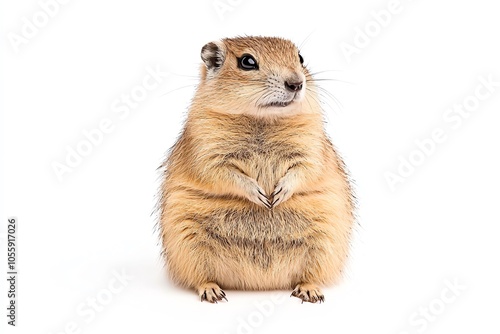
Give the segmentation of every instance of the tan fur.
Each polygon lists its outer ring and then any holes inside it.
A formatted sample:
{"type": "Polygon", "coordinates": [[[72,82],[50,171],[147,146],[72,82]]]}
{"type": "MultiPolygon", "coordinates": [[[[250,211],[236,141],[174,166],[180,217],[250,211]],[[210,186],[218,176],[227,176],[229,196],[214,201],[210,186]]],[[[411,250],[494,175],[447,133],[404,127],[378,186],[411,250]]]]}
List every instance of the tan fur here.
{"type": "Polygon", "coordinates": [[[201,80],[190,109],[184,130],[163,166],[165,172],[160,197],[160,228],[166,262],[171,277],[178,284],[196,289],[201,298],[213,302],[226,297],[215,288],[263,290],[295,288],[294,295],[306,301],[316,302],[324,299],[318,286],[338,282],[348,253],[353,217],[352,195],[343,164],[323,130],[323,119],[313,79],[299,61],[297,48],[289,41],[275,38],[245,37],[225,40],[216,43],[225,53],[224,63],[216,73],[208,73],[206,66],[202,67],[201,80]],[[259,100],[266,92],[270,74],[279,79],[301,74],[307,80],[304,99],[283,108],[259,106],[259,100]],[[236,57],[249,52],[259,61],[259,71],[243,71],[237,67],[236,57]],[[278,203],[271,209],[259,204],[259,190],[272,202],[279,198],[278,203]]]}

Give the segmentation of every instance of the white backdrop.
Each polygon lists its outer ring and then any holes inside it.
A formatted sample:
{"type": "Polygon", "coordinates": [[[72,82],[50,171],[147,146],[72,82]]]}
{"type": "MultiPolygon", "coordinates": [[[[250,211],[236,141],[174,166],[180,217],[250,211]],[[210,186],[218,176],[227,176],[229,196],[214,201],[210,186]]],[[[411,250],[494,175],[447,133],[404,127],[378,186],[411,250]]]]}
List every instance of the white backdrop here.
{"type": "Polygon", "coordinates": [[[1,279],[2,326],[10,333],[301,333],[309,331],[335,333],[498,333],[499,296],[499,197],[500,53],[498,8],[489,0],[450,1],[406,0],[350,1],[281,1],[239,0],[172,1],[22,0],[2,2],[2,167],[1,258],[5,269],[7,218],[18,217],[18,275],[17,327],[7,326],[7,280],[1,279]],[[302,304],[287,291],[269,292],[226,291],[230,302],[214,305],[200,302],[195,292],[176,287],[165,277],[152,215],[158,183],[157,167],[178,135],[197,80],[201,47],[211,40],[245,34],[282,36],[302,45],[301,52],[312,71],[326,71],[317,77],[334,80],[320,82],[341,104],[326,96],[327,131],[343,156],[355,182],[359,204],[358,221],[347,275],[341,285],[325,288],[326,304],[302,304]]]}

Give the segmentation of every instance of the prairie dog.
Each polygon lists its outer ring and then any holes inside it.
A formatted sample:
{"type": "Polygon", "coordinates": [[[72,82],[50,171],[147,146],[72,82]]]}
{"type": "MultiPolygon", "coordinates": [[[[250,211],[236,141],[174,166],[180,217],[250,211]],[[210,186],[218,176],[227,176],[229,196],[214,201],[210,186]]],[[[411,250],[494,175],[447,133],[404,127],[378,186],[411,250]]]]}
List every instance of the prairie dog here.
{"type": "Polygon", "coordinates": [[[307,70],[297,47],[289,40],[267,37],[239,37],[208,43],[201,50],[202,65],[200,82],[192,102],[183,131],[162,166],[164,172],[159,201],[160,231],[167,268],[172,279],[180,285],[195,288],[202,301],[217,302],[227,298],[224,289],[262,290],[279,289],[294,289],[291,294],[307,302],[321,302],[325,300],[319,286],[338,282],[348,254],[353,218],[353,205],[351,188],[342,162],[324,131],[322,111],[313,77],[307,70]]]}

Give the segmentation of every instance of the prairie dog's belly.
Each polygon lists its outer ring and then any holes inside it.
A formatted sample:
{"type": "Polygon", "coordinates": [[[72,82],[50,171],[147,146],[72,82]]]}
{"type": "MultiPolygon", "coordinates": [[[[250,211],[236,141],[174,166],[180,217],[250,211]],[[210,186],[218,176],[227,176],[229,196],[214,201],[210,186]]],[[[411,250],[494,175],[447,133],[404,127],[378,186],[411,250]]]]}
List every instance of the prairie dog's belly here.
{"type": "Polygon", "coordinates": [[[313,233],[313,221],[300,212],[285,208],[277,208],[273,210],[258,207],[241,199],[215,197],[195,200],[192,196],[193,206],[196,201],[204,201],[203,207],[193,207],[193,212],[185,212],[185,217],[178,217],[182,220],[189,219],[198,236],[214,260],[214,274],[217,281],[223,288],[268,289],[281,289],[290,288],[290,282],[294,282],[303,270],[304,261],[310,246],[307,238],[313,233]]]}
{"type": "Polygon", "coordinates": [[[311,221],[301,214],[288,210],[268,210],[228,209],[215,212],[203,222],[203,231],[212,247],[217,250],[218,263],[215,274],[219,283],[226,288],[267,289],[281,289],[290,288],[291,282],[295,282],[302,271],[305,257],[308,251],[307,237],[311,232],[311,221]]]}
{"type": "Polygon", "coordinates": [[[222,244],[230,243],[236,246],[243,244],[247,241],[266,242],[271,242],[276,247],[290,243],[297,245],[303,243],[313,224],[309,218],[297,211],[285,208],[277,208],[273,210],[257,207],[250,202],[249,205],[239,205],[233,208],[221,206],[220,204],[219,208],[208,213],[202,220],[204,231],[214,238],[220,238],[222,244]]]}

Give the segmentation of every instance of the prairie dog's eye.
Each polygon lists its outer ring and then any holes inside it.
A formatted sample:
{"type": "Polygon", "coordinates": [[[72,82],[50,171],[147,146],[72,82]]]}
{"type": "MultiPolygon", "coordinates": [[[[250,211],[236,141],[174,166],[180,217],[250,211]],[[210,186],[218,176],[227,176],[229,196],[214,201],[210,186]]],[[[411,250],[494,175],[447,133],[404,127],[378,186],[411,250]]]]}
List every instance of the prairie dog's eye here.
{"type": "Polygon", "coordinates": [[[304,62],[304,60],[300,53],[299,54],[299,60],[302,65],[304,62]]]}
{"type": "Polygon", "coordinates": [[[258,64],[254,57],[252,55],[248,54],[245,54],[238,58],[238,67],[242,69],[247,71],[250,70],[258,70],[258,64]]]}

